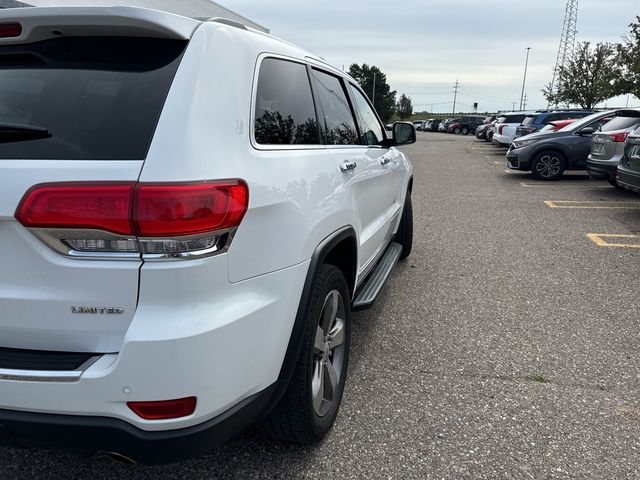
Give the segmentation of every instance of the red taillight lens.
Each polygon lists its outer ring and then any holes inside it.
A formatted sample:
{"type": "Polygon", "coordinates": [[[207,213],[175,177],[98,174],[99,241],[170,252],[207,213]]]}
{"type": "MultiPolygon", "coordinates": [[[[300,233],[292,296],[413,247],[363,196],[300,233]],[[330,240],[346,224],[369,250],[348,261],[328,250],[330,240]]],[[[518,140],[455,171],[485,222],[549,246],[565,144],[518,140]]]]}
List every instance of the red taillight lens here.
{"type": "Polygon", "coordinates": [[[127,403],[128,407],[138,416],[146,420],[163,420],[184,417],[192,414],[195,410],[197,401],[196,397],[187,397],[179,399],[160,401],[130,402],[127,403]]]}
{"type": "Polygon", "coordinates": [[[30,189],[23,198],[15,215],[18,221],[28,227],[97,229],[125,235],[130,235],[134,232],[131,220],[131,204],[135,183],[85,183],[81,184],[73,183],[41,184],[30,189]]]}
{"type": "Polygon", "coordinates": [[[20,23],[0,23],[0,38],[4,38],[19,37],[22,32],[22,27],[20,23]]]}
{"type": "Polygon", "coordinates": [[[15,216],[25,227],[91,229],[97,229],[123,235],[150,237],[177,237],[236,227],[240,224],[248,205],[248,187],[241,179],[209,182],[165,184],[107,183],[66,183],[37,185],[28,191],[19,205],[15,216]]]}
{"type": "Polygon", "coordinates": [[[230,228],[238,226],[246,211],[248,200],[248,189],[245,183],[239,180],[229,181],[174,185],[139,184],[136,188],[133,216],[138,235],[148,237],[173,236],[183,236],[230,228]]]}
{"type": "Polygon", "coordinates": [[[625,142],[626,139],[629,134],[629,132],[618,132],[620,133],[610,134],[609,136],[612,140],[613,142],[620,143],[625,142]]]}
{"type": "Polygon", "coordinates": [[[498,134],[501,135],[503,130],[505,126],[506,125],[502,125],[498,127],[498,134]]]}

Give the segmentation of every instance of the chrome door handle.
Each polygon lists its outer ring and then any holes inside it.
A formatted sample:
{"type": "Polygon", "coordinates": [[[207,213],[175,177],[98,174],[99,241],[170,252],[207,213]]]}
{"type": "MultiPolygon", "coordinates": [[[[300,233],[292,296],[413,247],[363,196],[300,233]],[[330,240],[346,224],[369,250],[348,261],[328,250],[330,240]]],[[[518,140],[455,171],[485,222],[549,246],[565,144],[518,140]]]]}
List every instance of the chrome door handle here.
{"type": "Polygon", "coordinates": [[[342,172],[346,172],[354,169],[357,167],[357,163],[354,161],[344,161],[339,165],[342,172]]]}

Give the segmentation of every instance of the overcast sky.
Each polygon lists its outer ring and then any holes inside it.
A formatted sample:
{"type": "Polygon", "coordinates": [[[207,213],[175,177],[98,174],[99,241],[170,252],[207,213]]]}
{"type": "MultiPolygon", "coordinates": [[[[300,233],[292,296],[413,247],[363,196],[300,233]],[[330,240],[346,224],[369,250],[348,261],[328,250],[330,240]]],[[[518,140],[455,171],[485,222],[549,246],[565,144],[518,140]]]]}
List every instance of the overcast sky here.
{"type": "MultiPolygon", "coordinates": [[[[561,33],[566,0],[405,0],[400,2],[375,0],[281,0],[270,2],[262,0],[218,0],[221,4],[271,29],[272,34],[301,46],[340,68],[355,62],[378,66],[385,73],[391,88],[411,96],[415,111],[432,109],[437,112],[451,112],[455,79],[461,83],[457,110],[471,110],[473,102],[478,101],[480,111],[506,110],[519,105],[527,46],[531,48],[526,86],[529,107],[539,108],[547,105],[540,91],[551,79],[561,33]]],[[[640,2],[636,0],[579,0],[577,41],[601,42],[606,41],[617,42],[640,11],[640,2]]],[[[609,101],[607,105],[626,105],[625,97],[609,101]]],[[[640,106],[640,101],[632,97],[629,105],[640,106]]]]}

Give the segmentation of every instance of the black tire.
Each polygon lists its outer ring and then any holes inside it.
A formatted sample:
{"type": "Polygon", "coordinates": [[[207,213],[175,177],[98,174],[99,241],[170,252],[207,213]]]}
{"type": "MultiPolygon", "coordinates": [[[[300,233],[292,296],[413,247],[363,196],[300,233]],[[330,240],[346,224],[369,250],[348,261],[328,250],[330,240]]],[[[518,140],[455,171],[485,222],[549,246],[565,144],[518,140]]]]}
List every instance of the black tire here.
{"type": "Polygon", "coordinates": [[[453,133],[456,134],[460,134],[461,131],[459,127],[458,127],[454,129],[453,133]]]}
{"type": "Polygon", "coordinates": [[[563,154],[555,150],[544,150],[535,155],[531,163],[531,172],[535,179],[546,181],[551,181],[559,179],[563,174],[566,168],[566,160],[563,154]]]}
{"type": "Polygon", "coordinates": [[[621,188],[617,181],[618,180],[614,177],[609,176],[607,179],[609,184],[614,187],[619,188],[621,188]]]}
{"type": "Polygon", "coordinates": [[[402,252],[400,256],[400,260],[407,258],[410,254],[412,249],[413,231],[413,218],[411,197],[409,192],[407,192],[404,206],[398,230],[396,234],[395,241],[402,246],[402,252]]]}
{"type": "Polygon", "coordinates": [[[346,379],[349,354],[351,319],[351,303],[348,287],[342,272],[336,267],[331,265],[320,265],[314,279],[305,316],[306,326],[302,345],[291,382],[279,403],[262,423],[263,430],[272,437],[297,444],[311,444],[322,440],[334,424],[341,401],[346,379]],[[331,309],[326,303],[336,300],[336,293],[342,302],[337,308],[335,318],[329,322],[335,322],[326,329],[322,328],[323,319],[328,319],[327,314],[331,309]],[[343,342],[331,350],[329,335],[321,337],[326,330],[338,332],[340,326],[343,342]],[[325,380],[332,384],[328,368],[334,368],[335,389],[324,390],[325,380]],[[318,385],[319,379],[323,395],[314,395],[313,391],[318,385]],[[322,343],[324,349],[322,354],[316,346],[316,342],[322,343]],[[324,394],[331,395],[331,401],[326,400],[324,394]],[[339,373],[335,371],[339,363],[340,367],[339,373]]]}
{"type": "Polygon", "coordinates": [[[487,142],[491,142],[494,134],[493,132],[489,132],[485,135],[485,139],[487,142]]]}
{"type": "Polygon", "coordinates": [[[462,135],[468,135],[469,131],[469,128],[465,126],[463,126],[461,131],[462,135]]]}

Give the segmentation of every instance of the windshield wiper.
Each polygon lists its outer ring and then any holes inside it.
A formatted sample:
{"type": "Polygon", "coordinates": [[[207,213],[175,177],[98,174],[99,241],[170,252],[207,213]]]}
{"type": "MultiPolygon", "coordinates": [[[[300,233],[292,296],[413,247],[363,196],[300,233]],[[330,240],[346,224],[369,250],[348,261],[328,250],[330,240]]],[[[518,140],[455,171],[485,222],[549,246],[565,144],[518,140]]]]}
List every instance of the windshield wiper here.
{"type": "Polygon", "coordinates": [[[38,126],[22,124],[0,123],[0,143],[5,143],[39,139],[50,138],[52,137],[47,128],[38,126]]]}

